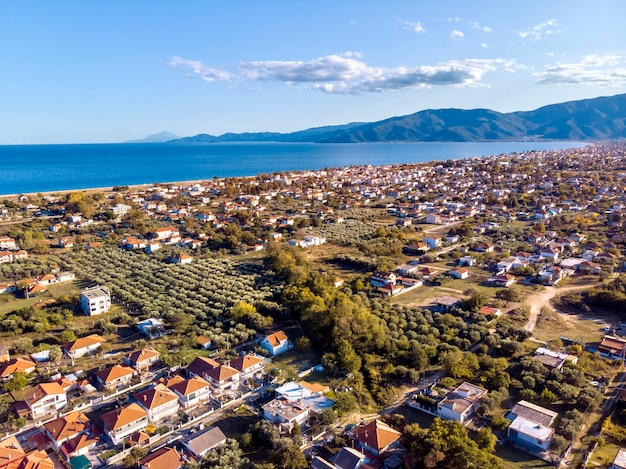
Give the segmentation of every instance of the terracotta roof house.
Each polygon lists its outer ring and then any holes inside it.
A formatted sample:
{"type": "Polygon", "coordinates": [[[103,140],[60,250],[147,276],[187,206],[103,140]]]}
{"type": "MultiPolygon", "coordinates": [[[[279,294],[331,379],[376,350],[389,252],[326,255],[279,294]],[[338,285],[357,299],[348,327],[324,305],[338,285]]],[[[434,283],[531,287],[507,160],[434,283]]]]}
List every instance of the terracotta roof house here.
{"type": "Polygon", "coordinates": [[[60,385],[54,381],[50,383],[42,383],[29,390],[24,393],[24,400],[31,412],[33,420],[35,420],[48,415],[53,414],[67,405],[67,397],[66,393],[60,385]]]}
{"type": "Polygon", "coordinates": [[[227,438],[219,427],[215,426],[211,426],[202,431],[202,432],[190,435],[183,443],[187,450],[193,454],[197,458],[202,458],[208,452],[220,445],[226,442],[227,438]]]}
{"type": "Polygon", "coordinates": [[[87,456],[101,440],[97,437],[87,433],[83,433],[71,439],[63,444],[60,449],[61,455],[69,462],[70,459],[80,456],[87,456]]]}
{"type": "Polygon", "coordinates": [[[160,353],[152,348],[148,347],[140,350],[129,353],[125,358],[125,363],[138,371],[143,371],[148,370],[157,366],[160,364],[160,353]]]}
{"type": "Polygon", "coordinates": [[[401,433],[395,430],[386,424],[379,420],[375,420],[365,426],[359,427],[354,431],[354,437],[363,449],[377,455],[383,453],[395,445],[401,437],[401,433]]]}
{"type": "Polygon", "coordinates": [[[260,345],[263,349],[267,350],[270,354],[274,356],[285,352],[293,348],[293,346],[286,335],[282,330],[277,332],[269,335],[262,340],[260,345]]]}
{"type": "Polygon", "coordinates": [[[139,461],[140,469],[179,469],[183,467],[184,462],[181,456],[175,448],[169,448],[165,447],[157,450],[151,453],[139,461]]]}
{"type": "Polygon", "coordinates": [[[133,398],[137,401],[138,404],[146,410],[150,422],[157,422],[162,419],[177,413],[179,409],[179,396],[164,385],[158,383],[155,387],[133,394],[133,398]]]}
{"type": "Polygon", "coordinates": [[[240,379],[240,372],[234,368],[228,365],[221,365],[206,372],[204,376],[213,386],[222,390],[231,389],[239,385],[240,379]]]}
{"type": "Polygon", "coordinates": [[[171,262],[175,264],[188,264],[192,263],[193,259],[193,256],[181,253],[179,253],[171,257],[171,262]]]}
{"type": "Polygon", "coordinates": [[[190,376],[195,376],[204,377],[207,372],[211,370],[220,366],[220,363],[210,358],[202,357],[198,356],[186,367],[187,374],[190,376]]]}
{"type": "Polygon", "coordinates": [[[149,422],[147,412],[140,406],[136,403],[131,403],[130,405],[116,409],[102,415],[101,417],[104,424],[104,429],[105,433],[115,445],[119,444],[127,437],[136,432],[144,430],[149,422]]]}
{"type": "Polygon", "coordinates": [[[79,358],[98,349],[106,340],[102,337],[96,334],[93,334],[63,345],[63,352],[71,358],[79,358]]]}
{"type": "Polygon", "coordinates": [[[202,335],[197,338],[197,343],[201,348],[205,350],[210,348],[211,346],[212,340],[207,337],[202,335]]]}
{"type": "Polygon", "coordinates": [[[231,361],[229,365],[240,372],[243,378],[246,378],[251,376],[262,370],[263,370],[264,358],[259,356],[255,354],[248,354],[239,357],[231,361]]]}
{"type": "Polygon", "coordinates": [[[36,367],[35,363],[29,360],[19,359],[21,358],[15,358],[0,364],[0,379],[5,380],[10,378],[14,373],[19,372],[27,374],[31,373],[35,371],[36,367]]]}
{"type": "Polygon", "coordinates": [[[616,336],[605,335],[602,340],[598,347],[598,352],[602,355],[606,356],[610,358],[624,358],[626,355],[626,339],[621,338],[616,336]]]}
{"type": "Polygon", "coordinates": [[[210,396],[210,383],[201,377],[194,376],[194,377],[187,379],[181,377],[168,381],[166,385],[179,396],[180,405],[186,408],[194,407],[209,400],[210,396]]]}
{"type": "Polygon", "coordinates": [[[96,373],[96,379],[100,387],[107,389],[113,389],[127,385],[131,382],[136,372],[133,368],[127,366],[115,365],[104,369],[96,373]]]}
{"type": "Polygon", "coordinates": [[[45,431],[49,437],[57,451],[59,450],[62,444],[75,437],[88,431],[91,423],[87,416],[81,412],[75,411],[67,415],[47,422],[44,425],[45,431]]]}

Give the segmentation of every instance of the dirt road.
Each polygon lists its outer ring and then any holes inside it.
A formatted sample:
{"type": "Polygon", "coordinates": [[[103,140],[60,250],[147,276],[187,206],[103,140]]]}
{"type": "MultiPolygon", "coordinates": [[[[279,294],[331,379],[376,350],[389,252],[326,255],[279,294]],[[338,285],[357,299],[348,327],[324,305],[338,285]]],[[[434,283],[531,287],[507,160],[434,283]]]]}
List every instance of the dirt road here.
{"type": "Polygon", "coordinates": [[[544,307],[554,310],[550,305],[550,301],[555,297],[566,293],[572,291],[589,289],[603,284],[600,282],[595,284],[564,287],[547,286],[542,290],[529,296],[524,302],[523,305],[529,306],[530,311],[530,315],[528,320],[524,327],[526,331],[532,332],[536,325],[538,317],[544,307]]]}

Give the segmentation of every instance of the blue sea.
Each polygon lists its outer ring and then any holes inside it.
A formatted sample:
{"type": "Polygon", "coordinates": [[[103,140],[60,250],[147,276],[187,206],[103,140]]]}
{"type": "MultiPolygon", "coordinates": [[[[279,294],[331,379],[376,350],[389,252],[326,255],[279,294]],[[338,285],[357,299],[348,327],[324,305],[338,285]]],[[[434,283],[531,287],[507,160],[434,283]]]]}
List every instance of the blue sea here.
{"type": "Polygon", "coordinates": [[[585,146],[575,142],[499,142],[495,143],[388,143],[354,144],[278,143],[229,143],[183,144],[170,143],[122,144],[13,145],[0,146],[0,195],[31,193],[156,183],[204,180],[219,177],[250,176],[265,173],[299,170],[309,170],[366,164],[379,165],[422,162],[525,152],[535,150],[553,150],[585,146]]]}

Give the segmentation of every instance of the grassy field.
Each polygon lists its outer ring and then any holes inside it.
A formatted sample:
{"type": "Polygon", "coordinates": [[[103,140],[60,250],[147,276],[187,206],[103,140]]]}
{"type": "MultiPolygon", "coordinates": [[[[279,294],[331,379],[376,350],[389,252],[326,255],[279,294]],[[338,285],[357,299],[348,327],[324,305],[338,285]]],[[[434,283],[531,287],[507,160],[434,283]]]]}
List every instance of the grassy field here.
{"type": "Polygon", "coordinates": [[[586,466],[588,468],[608,468],[611,464],[620,448],[620,446],[609,438],[605,438],[605,445],[598,445],[596,449],[593,453],[586,466]]]}
{"type": "Polygon", "coordinates": [[[596,316],[584,315],[565,315],[554,312],[544,308],[539,317],[534,331],[534,335],[537,339],[548,341],[564,336],[576,339],[581,340],[585,343],[600,341],[605,333],[604,329],[609,323],[604,319],[596,316]]]}

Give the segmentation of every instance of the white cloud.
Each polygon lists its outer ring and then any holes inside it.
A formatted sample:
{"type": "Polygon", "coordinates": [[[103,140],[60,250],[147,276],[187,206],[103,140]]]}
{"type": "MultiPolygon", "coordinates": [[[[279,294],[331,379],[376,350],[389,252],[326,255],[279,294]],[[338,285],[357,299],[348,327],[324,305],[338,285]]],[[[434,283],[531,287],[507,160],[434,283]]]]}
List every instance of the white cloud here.
{"type": "Polygon", "coordinates": [[[457,30],[453,30],[450,34],[449,37],[452,39],[457,39],[455,40],[461,39],[464,37],[464,33],[461,31],[457,30]]]}
{"type": "Polygon", "coordinates": [[[574,63],[562,63],[558,62],[554,65],[545,67],[544,71],[540,72],[534,74],[540,84],[581,84],[612,87],[622,86],[626,85],[626,57],[622,56],[606,54],[607,55],[589,55],[584,57],[580,62],[574,63]]]}
{"type": "Polygon", "coordinates": [[[200,62],[186,59],[179,57],[173,56],[168,63],[171,67],[187,70],[187,75],[198,77],[204,81],[209,82],[220,81],[224,81],[228,80],[232,77],[230,73],[216,68],[208,67],[200,62]]]}
{"type": "Polygon", "coordinates": [[[470,21],[469,24],[471,28],[487,33],[489,33],[493,31],[490,27],[481,25],[479,22],[474,22],[470,21]]]}
{"type": "Polygon", "coordinates": [[[558,33],[562,31],[556,19],[551,19],[535,25],[524,31],[518,31],[517,33],[521,39],[527,39],[531,41],[537,41],[541,40],[544,36],[558,33]]]}
{"type": "Polygon", "coordinates": [[[401,24],[403,29],[411,31],[417,34],[425,33],[426,31],[425,27],[420,23],[422,22],[414,22],[403,20],[397,16],[396,20],[401,24]]]}
{"type": "Polygon", "coordinates": [[[482,48],[486,49],[490,46],[488,44],[483,42],[483,43],[480,44],[482,48]]]}
{"type": "MultiPolygon", "coordinates": [[[[338,94],[356,94],[438,86],[481,86],[484,75],[491,72],[503,71],[512,72],[520,68],[516,61],[501,59],[469,59],[461,61],[448,61],[433,65],[387,68],[369,66],[361,58],[359,54],[349,52],[344,54],[335,54],[306,61],[256,61],[240,63],[236,74],[222,71],[222,80],[245,79],[260,82],[281,82],[291,86],[338,94]]],[[[199,70],[194,75],[206,81],[215,81],[219,79],[216,73],[211,74],[209,79],[205,79],[206,71],[216,70],[201,63],[178,58],[176,63],[193,64],[194,70],[199,70]]]]}
{"type": "Polygon", "coordinates": [[[448,17],[447,20],[448,22],[452,22],[456,23],[460,22],[460,17],[448,17]]]}

